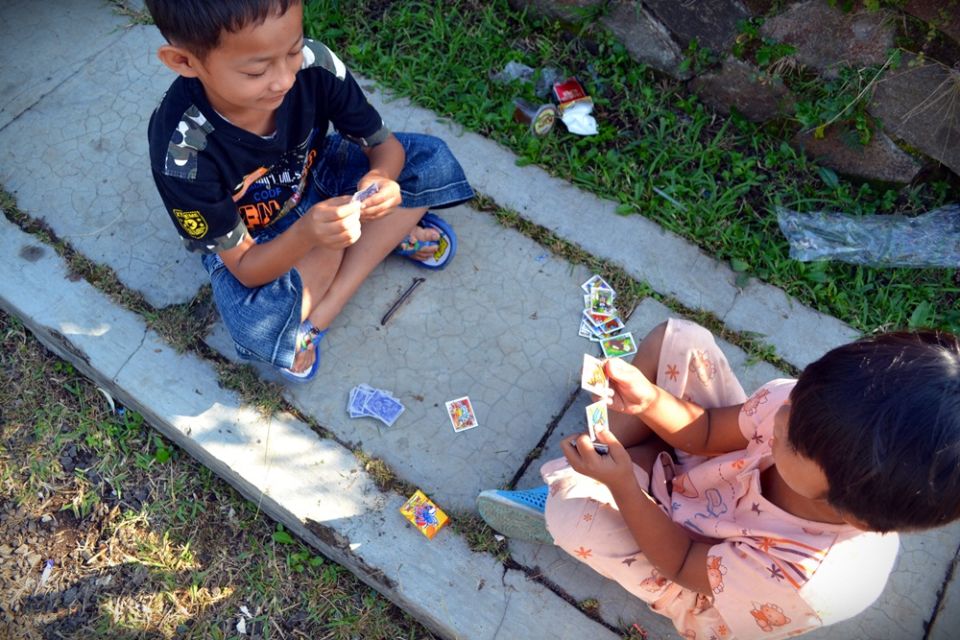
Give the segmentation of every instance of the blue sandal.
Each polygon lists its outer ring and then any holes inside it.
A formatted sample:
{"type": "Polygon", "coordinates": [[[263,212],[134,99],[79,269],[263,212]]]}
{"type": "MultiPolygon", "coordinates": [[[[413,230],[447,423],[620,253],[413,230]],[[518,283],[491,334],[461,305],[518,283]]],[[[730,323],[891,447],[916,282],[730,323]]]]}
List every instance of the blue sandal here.
{"type": "Polygon", "coordinates": [[[296,342],[296,353],[302,352],[313,345],[315,353],[315,358],[311,367],[305,371],[297,373],[288,368],[280,368],[279,371],[282,376],[288,380],[298,383],[305,383],[311,380],[316,374],[319,368],[320,356],[319,342],[328,331],[315,328],[309,320],[305,320],[299,327],[296,342]]]}
{"type": "Polygon", "coordinates": [[[393,251],[394,255],[405,257],[415,264],[425,269],[437,270],[445,268],[453,258],[457,249],[457,239],[452,227],[443,219],[433,213],[426,213],[418,223],[419,227],[438,230],[440,236],[439,240],[422,242],[418,241],[409,242],[409,238],[403,242],[393,251]],[[418,260],[412,257],[416,253],[425,247],[438,247],[433,255],[425,260],[418,260]]]}
{"type": "Polygon", "coordinates": [[[542,544],[554,544],[553,538],[546,528],[545,519],[545,507],[548,494],[548,487],[544,485],[533,489],[516,491],[496,490],[487,490],[480,493],[477,499],[476,504],[481,517],[490,527],[509,538],[542,544]]]}

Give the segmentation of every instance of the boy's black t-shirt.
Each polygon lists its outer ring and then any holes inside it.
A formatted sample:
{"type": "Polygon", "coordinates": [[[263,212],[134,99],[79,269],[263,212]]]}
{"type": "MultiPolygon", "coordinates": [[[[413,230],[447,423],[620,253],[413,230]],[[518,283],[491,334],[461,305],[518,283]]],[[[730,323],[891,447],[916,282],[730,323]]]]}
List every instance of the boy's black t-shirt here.
{"type": "Polygon", "coordinates": [[[209,254],[235,247],[248,232],[260,230],[284,215],[300,201],[312,163],[321,151],[330,122],[345,137],[363,146],[375,146],[390,135],[377,111],[368,102],[354,79],[337,56],[321,43],[305,40],[303,66],[276,114],[276,133],[265,138],[234,126],[213,110],[198,79],[180,77],[175,80],[152,115],[149,126],[150,153],[153,176],[167,210],[188,250],[209,254]]]}

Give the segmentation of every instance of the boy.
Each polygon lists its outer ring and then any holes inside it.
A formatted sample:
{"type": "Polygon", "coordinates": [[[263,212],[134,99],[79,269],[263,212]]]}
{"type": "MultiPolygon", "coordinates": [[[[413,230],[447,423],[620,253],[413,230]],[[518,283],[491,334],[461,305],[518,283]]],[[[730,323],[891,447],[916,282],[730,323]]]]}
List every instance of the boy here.
{"type": "Polygon", "coordinates": [[[306,382],[316,373],[320,358],[318,343],[337,314],[376,265],[393,251],[429,268],[443,268],[453,256],[457,244],[451,227],[426,209],[454,206],[474,196],[461,168],[442,141],[428,136],[391,133],[338,57],[321,44],[302,37],[302,0],[145,0],[150,13],[168,43],[158,50],[158,58],[178,75],[151,118],[149,129],[151,162],[155,181],[169,214],[188,249],[202,254],[202,263],[210,276],[215,302],[241,357],[270,363],[289,379],[306,382]],[[326,134],[331,122],[339,134],[326,134]]]}

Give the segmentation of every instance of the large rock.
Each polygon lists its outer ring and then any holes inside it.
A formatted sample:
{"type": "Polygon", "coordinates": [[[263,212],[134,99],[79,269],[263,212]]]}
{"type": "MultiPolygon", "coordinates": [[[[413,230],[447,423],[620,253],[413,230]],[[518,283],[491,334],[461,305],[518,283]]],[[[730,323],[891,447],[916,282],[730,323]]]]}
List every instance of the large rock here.
{"type": "Polygon", "coordinates": [[[918,18],[927,22],[960,44],[960,0],[907,0],[902,8],[906,12],[918,18]]]}
{"type": "Polygon", "coordinates": [[[691,81],[691,89],[707,103],[720,112],[728,115],[733,107],[752,122],[764,122],[791,113],[794,106],[793,96],[780,79],[770,76],[751,64],[730,56],[724,60],[721,70],[704,74],[691,81]]]}
{"type": "Polygon", "coordinates": [[[644,0],[643,2],[676,37],[684,48],[695,38],[702,47],[707,47],[716,52],[726,51],[733,42],[738,32],[738,23],[752,16],[739,0],[701,0],[697,2],[686,2],[675,0],[644,0]]]}
{"type": "Polygon", "coordinates": [[[880,131],[876,132],[867,145],[862,145],[856,135],[834,126],[827,129],[823,138],[816,138],[812,132],[798,132],[791,142],[804,151],[820,164],[846,175],[868,180],[900,184],[909,184],[916,176],[922,167],[917,161],[894,144],[892,140],[880,131]]]}
{"type": "Polygon", "coordinates": [[[576,23],[582,20],[585,12],[605,4],[607,0],[509,0],[510,6],[518,10],[527,10],[533,14],[557,19],[567,22],[576,23]]]}
{"type": "Polygon", "coordinates": [[[886,11],[863,11],[847,13],[830,6],[826,0],[809,0],[792,6],[784,12],[766,20],[761,28],[761,35],[765,38],[793,45],[796,49],[794,56],[798,62],[831,76],[840,65],[859,67],[883,64],[887,58],[887,52],[893,45],[894,32],[892,14],[886,11]]]}
{"type": "Polygon", "coordinates": [[[885,130],[940,162],[954,172],[960,174],[960,88],[960,72],[937,63],[920,63],[914,56],[904,56],[902,65],[899,69],[887,72],[878,83],[868,112],[882,121],[885,130]]]}
{"type": "Polygon", "coordinates": [[[639,2],[627,0],[613,0],[609,5],[607,13],[601,20],[602,25],[609,30],[622,42],[633,59],[679,79],[687,79],[691,75],[689,70],[681,70],[681,65],[684,60],[684,55],[664,25],[646,11],[639,2]]]}

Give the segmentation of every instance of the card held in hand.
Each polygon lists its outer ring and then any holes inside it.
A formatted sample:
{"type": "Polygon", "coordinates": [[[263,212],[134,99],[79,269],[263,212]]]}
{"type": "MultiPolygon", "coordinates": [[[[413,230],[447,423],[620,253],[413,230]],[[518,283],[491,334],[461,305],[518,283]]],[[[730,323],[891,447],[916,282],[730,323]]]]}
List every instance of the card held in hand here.
{"type": "Polygon", "coordinates": [[[609,429],[607,403],[602,399],[599,401],[591,404],[586,407],[586,411],[588,431],[590,439],[594,442],[594,448],[598,453],[603,454],[608,453],[608,445],[597,442],[597,434],[601,431],[609,429]]]}
{"type": "Polygon", "coordinates": [[[607,377],[605,373],[602,361],[588,354],[584,354],[581,378],[581,387],[588,392],[601,397],[609,396],[609,387],[607,377]]]}

